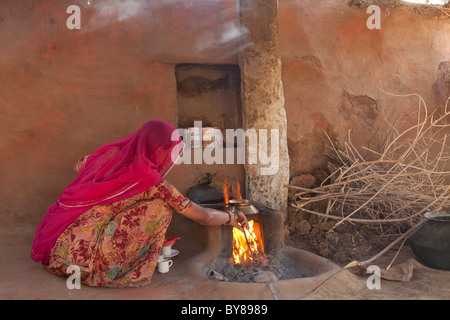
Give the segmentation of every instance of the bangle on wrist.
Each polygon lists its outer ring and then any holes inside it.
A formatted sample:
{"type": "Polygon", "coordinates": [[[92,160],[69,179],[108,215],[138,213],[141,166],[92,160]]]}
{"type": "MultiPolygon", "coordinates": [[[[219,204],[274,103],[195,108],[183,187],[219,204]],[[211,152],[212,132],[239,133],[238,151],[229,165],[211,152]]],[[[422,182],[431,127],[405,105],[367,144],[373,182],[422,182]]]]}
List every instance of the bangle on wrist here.
{"type": "Polygon", "coordinates": [[[233,212],[227,211],[226,211],[229,215],[230,218],[228,222],[223,225],[232,225],[234,223],[235,219],[235,214],[233,212]]]}

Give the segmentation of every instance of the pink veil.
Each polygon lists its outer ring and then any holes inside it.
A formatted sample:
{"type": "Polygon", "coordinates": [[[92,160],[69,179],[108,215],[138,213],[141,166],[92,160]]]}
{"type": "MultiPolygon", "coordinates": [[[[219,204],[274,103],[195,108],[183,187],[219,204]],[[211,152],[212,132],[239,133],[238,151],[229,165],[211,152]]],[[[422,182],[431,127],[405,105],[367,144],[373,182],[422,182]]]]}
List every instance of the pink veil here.
{"type": "Polygon", "coordinates": [[[99,148],[90,155],[80,170],[76,179],[70,183],[58,198],[57,202],[48,208],[46,215],[37,228],[32,248],[31,258],[36,261],[42,261],[42,264],[47,265],[50,252],[58,238],[70,224],[76,220],[80,215],[96,205],[105,205],[129,198],[142,192],[159,183],[176,162],[184,147],[182,140],[175,128],[170,124],[161,120],[151,120],[144,124],[139,130],[116,142],[105,145],[99,148]]]}

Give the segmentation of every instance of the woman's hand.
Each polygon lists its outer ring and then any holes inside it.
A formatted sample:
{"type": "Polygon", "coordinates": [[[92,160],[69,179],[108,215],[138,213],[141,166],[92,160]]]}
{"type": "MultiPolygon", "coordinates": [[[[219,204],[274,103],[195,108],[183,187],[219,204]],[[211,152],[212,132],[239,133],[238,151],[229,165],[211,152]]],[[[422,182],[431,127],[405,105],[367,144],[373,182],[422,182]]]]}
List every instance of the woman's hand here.
{"type": "Polygon", "coordinates": [[[234,218],[232,224],[226,224],[236,228],[237,228],[243,232],[244,232],[244,228],[249,230],[249,226],[248,221],[245,215],[240,211],[229,210],[231,211],[226,211],[231,215],[229,216],[234,215],[234,218]]]}
{"type": "Polygon", "coordinates": [[[191,207],[187,210],[181,213],[181,214],[190,219],[204,225],[214,226],[227,225],[238,228],[239,230],[244,231],[244,228],[249,229],[249,225],[246,217],[241,211],[237,211],[232,210],[222,211],[214,209],[202,207],[194,203],[192,203],[191,207]]]}

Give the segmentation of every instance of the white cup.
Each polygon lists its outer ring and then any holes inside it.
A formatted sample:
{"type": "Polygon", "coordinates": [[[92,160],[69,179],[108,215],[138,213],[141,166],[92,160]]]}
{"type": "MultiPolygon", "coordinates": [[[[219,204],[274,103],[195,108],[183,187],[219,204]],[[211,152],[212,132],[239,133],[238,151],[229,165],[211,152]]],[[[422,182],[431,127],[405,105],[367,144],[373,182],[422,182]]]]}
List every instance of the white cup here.
{"type": "Polygon", "coordinates": [[[157,263],[158,271],[158,272],[162,273],[166,273],[168,272],[170,267],[172,266],[173,262],[172,260],[159,260],[158,258],[158,265],[157,263]]]}
{"type": "Polygon", "coordinates": [[[169,246],[163,246],[162,249],[162,255],[166,256],[170,256],[172,253],[172,245],[167,245],[169,246]]]}

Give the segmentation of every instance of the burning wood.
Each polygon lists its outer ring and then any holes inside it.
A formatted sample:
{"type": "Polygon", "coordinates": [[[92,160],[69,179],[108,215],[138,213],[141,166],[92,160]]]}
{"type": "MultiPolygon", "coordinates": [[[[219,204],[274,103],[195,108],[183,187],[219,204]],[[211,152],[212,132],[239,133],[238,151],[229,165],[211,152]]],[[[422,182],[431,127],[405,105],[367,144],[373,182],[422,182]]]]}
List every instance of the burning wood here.
{"type": "Polygon", "coordinates": [[[254,282],[267,283],[276,298],[276,294],[270,283],[280,280],[299,278],[304,276],[303,271],[297,267],[298,263],[291,258],[285,255],[284,251],[277,251],[278,247],[272,244],[278,240],[270,233],[278,234],[274,228],[282,227],[282,222],[275,222],[276,218],[282,215],[273,210],[262,205],[254,206],[250,200],[243,199],[237,184],[226,181],[224,184],[223,195],[226,201],[225,204],[230,210],[238,210],[244,213],[249,221],[249,229],[243,232],[236,228],[231,229],[227,227],[223,231],[227,232],[223,239],[222,244],[223,248],[222,252],[210,265],[207,270],[206,274],[211,280],[235,282],[254,282]],[[268,231],[266,235],[263,232],[268,231]]]}
{"type": "MultiPolygon", "coordinates": [[[[264,247],[262,234],[260,224],[253,220],[249,220],[249,230],[245,230],[245,233],[236,228],[233,228],[233,261],[235,264],[244,265],[253,262],[262,262],[265,256],[264,251],[264,247]]],[[[225,179],[223,191],[226,206],[230,204],[230,200],[229,196],[230,192],[230,186],[227,180],[225,179]]],[[[240,190],[240,185],[237,181],[234,191],[233,200],[243,200],[240,190]]],[[[250,206],[251,202],[249,202],[250,206]]]]}
{"type": "Polygon", "coordinates": [[[235,264],[246,264],[258,260],[258,258],[264,258],[264,246],[262,242],[261,232],[258,224],[252,219],[249,223],[250,229],[245,231],[245,235],[243,232],[236,228],[233,229],[233,260],[235,264]]]}

